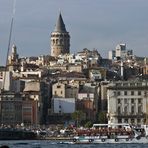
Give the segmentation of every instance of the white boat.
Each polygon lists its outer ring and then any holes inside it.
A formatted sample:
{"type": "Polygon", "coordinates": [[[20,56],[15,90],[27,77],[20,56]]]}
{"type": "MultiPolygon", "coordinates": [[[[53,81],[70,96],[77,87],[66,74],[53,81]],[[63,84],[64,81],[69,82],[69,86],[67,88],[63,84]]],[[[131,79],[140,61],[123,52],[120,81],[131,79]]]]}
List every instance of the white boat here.
{"type": "Polygon", "coordinates": [[[130,126],[129,124],[125,124],[121,123],[123,124],[94,124],[92,128],[88,129],[78,129],[76,133],[78,134],[73,138],[73,142],[77,144],[97,143],[148,143],[148,125],[144,125],[140,127],[137,128],[137,127],[130,126]]]}

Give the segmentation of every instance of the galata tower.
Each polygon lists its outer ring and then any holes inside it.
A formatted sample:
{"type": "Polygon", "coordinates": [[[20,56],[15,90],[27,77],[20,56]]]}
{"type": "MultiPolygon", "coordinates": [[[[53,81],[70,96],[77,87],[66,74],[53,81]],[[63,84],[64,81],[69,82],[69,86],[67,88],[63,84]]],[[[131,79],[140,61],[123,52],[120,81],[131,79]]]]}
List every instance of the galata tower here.
{"type": "Polygon", "coordinates": [[[56,24],[55,27],[54,31],[51,34],[51,56],[57,57],[58,56],[62,54],[65,54],[70,52],[70,37],[69,32],[66,31],[65,25],[63,20],[62,17],[61,13],[60,13],[56,24]]]}

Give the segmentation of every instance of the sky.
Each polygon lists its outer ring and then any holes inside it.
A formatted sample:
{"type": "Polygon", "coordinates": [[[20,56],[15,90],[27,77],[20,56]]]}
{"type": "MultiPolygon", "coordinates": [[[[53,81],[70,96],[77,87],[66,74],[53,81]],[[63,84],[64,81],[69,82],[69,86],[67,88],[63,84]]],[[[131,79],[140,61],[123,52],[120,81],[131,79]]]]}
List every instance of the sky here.
{"type": "MultiPolygon", "coordinates": [[[[87,48],[91,50],[95,48],[100,53],[102,57],[107,58],[109,50],[114,50],[117,44],[126,43],[128,49],[133,49],[135,55],[148,57],[148,16],[147,18],[148,10],[148,0],[16,0],[16,3],[14,19],[13,29],[11,41],[11,45],[15,43],[20,57],[45,55],[50,54],[50,37],[51,33],[54,29],[59,13],[61,11],[66,28],[69,33],[71,37],[70,46],[71,53],[76,53],[83,50],[83,48],[87,48]]],[[[8,41],[10,29],[10,25],[13,14],[13,0],[0,0],[0,65],[5,65],[7,49],[8,49],[8,41]]]]}

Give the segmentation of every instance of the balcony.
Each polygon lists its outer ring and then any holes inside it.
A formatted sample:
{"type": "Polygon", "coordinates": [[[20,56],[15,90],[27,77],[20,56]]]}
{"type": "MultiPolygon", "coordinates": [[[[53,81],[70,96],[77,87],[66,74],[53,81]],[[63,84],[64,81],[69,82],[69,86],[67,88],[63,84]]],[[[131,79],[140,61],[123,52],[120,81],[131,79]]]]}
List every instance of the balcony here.
{"type": "Polygon", "coordinates": [[[143,113],[133,113],[127,112],[129,113],[125,112],[121,112],[123,113],[116,113],[112,116],[123,118],[141,118],[145,117],[145,113],[141,112],[143,113]]]}

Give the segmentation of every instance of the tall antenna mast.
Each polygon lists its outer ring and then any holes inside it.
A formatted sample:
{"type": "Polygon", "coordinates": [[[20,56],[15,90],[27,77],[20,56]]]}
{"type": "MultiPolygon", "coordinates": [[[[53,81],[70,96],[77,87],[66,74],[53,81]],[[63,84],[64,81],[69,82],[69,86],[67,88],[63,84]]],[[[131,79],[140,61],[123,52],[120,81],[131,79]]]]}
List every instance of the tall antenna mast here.
{"type": "Polygon", "coordinates": [[[13,11],[11,21],[10,29],[8,42],[8,46],[6,60],[5,67],[4,78],[3,83],[2,90],[4,90],[4,88],[6,77],[6,73],[7,69],[8,59],[10,48],[12,35],[13,27],[15,12],[16,4],[16,0],[13,0],[13,11]]]}

